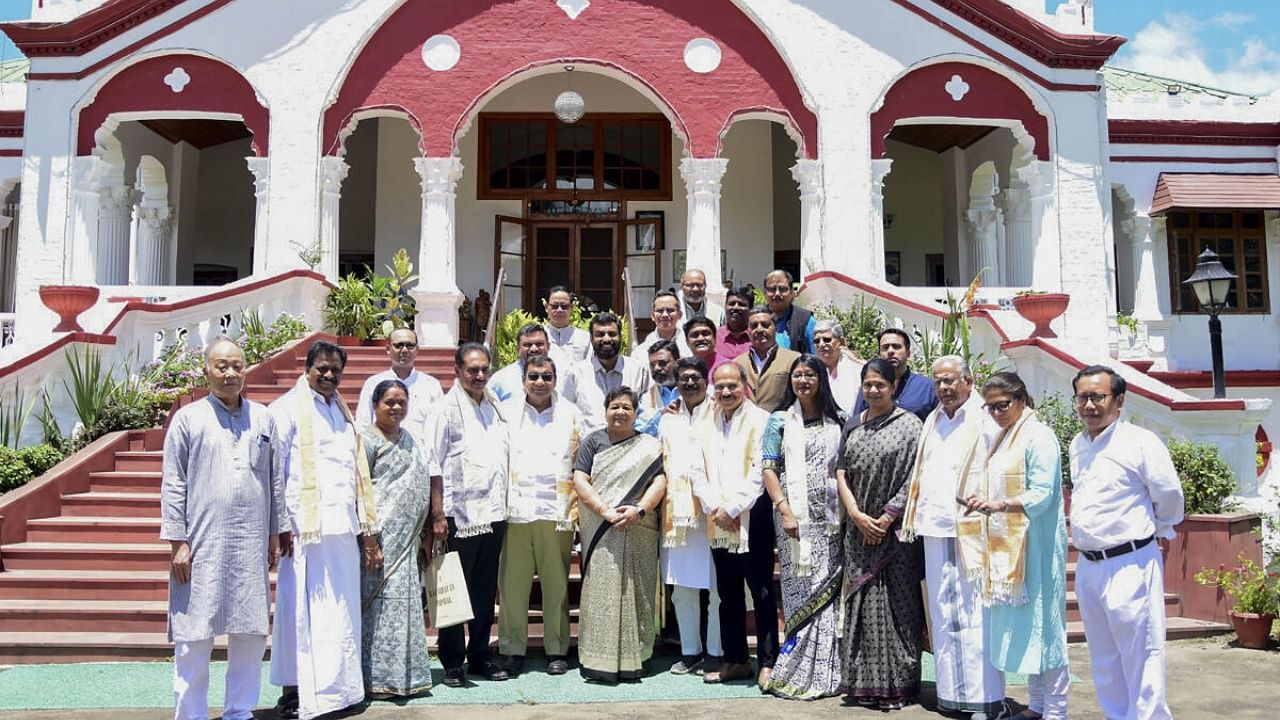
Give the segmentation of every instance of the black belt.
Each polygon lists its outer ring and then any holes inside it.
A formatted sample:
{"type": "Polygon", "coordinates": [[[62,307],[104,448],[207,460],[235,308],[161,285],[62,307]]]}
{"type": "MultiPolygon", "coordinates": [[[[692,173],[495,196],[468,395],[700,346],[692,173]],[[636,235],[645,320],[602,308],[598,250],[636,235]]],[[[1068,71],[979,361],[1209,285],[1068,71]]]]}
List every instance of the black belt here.
{"type": "Polygon", "coordinates": [[[1154,541],[1154,535],[1140,540],[1132,541],[1103,550],[1098,551],[1084,550],[1080,550],[1080,554],[1087,559],[1095,562],[1124,555],[1142,548],[1154,541]]]}

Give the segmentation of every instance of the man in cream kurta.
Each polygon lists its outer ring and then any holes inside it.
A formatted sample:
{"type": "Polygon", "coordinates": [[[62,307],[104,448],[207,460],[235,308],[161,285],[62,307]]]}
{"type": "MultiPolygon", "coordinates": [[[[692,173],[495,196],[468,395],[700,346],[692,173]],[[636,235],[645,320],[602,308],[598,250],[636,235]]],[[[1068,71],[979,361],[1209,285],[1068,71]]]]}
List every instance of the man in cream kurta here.
{"type": "Polygon", "coordinates": [[[346,362],[345,350],[321,340],[308,350],[305,374],[294,388],[270,406],[277,430],[275,442],[285,481],[285,504],[295,540],[293,556],[281,560],[277,584],[275,623],[272,636],[271,683],[285,688],[278,709],[282,717],[312,718],[358,704],[365,698],[361,662],[361,546],[367,567],[380,567],[381,557],[374,532],[377,526],[366,479],[362,482],[357,465],[357,432],[337,388],[346,362]]]}
{"type": "Polygon", "coordinates": [[[430,464],[432,529],[436,540],[448,542],[448,550],[458,552],[474,616],[468,624],[439,629],[439,654],[445,669],[444,685],[454,689],[467,683],[463,663],[468,660],[470,673],[492,680],[507,680],[508,674],[491,657],[489,641],[494,615],[500,557],[506,528],[507,496],[507,429],[499,411],[490,401],[485,389],[490,376],[491,355],[485,346],[471,342],[461,345],[455,353],[456,382],[437,407],[428,440],[433,444],[430,464]]]}
{"type": "Polygon", "coordinates": [[[923,537],[926,565],[926,593],[929,606],[930,633],[937,677],[937,696],[940,709],[971,714],[975,720],[998,717],[1005,697],[1004,675],[988,661],[984,631],[986,617],[978,587],[960,567],[956,537],[957,495],[966,455],[983,432],[985,416],[981,398],[972,391],[972,375],[962,357],[945,355],[934,362],[931,372],[940,403],[925,420],[917,450],[903,532],[905,537],[923,537]]]}
{"type": "Polygon", "coordinates": [[[249,720],[259,697],[262,659],[266,644],[270,598],[268,571],[276,562],[279,541],[289,546],[290,534],[280,532],[284,524],[283,485],[278,463],[273,462],[274,422],[264,406],[241,398],[245,366],[244,354],[236,344],[226,339],[212,343],[205,356],[205,374],[212,394],[174,414],[164,444],[161,539],[173,544],[169,594],[169,635],[174,644],[175,720],[203,720],[208,717],[209,662],[215,636],[228,635],[226,685],[223,717],[229,720],[249,720]]]}
{"type": "Polygon", "coordinates": [[[1070,442],[1070,457],[1072,484],[1071,540],[1079,552],[1075,587],[1090,653],[1092,677],[1104,717],[1140,720],[1163,720],[1173,717],[1166,701],[1165,624],[1163,557],[1155,539],[1172,540],[1185,512],[1182,486],[1165,444],[1154,433],[1120,419],[1127,391],[1125,380],[1107,366],[1092,366],[1081,369],[1073,381],[1076,409],[1087,428],[1070,442]]]}
{"type": "Polygon", "coordinates": [[[507,496],[507,529],[499,570],[499,650],[506,657],[505,668],[512,678],[521,674],[528,643],[528,617],[530,593],[535,574],[539,580],[543,621],[543,641],[550,675],[567,673],[570,632],[568,585],[574,526],[571,514],[572,490],[572,467],[582,431],[581,414],[575,406],[558,397],[555,388],[558,369],[549,357],[533,354],[524,363],[523,391],[503,407],[509,430],[509,482],[507,496]]]}
{"type": "Polygon", "coordinates": [[[437,379],[416,369],[415,365],[418,352],[418,341],[416,333],[412,329],[402,328],[393,331],[387,339],[387,345],[391,366],[388,370],[375,374],[364,383],[360,393],[355,415],[362,427],[372,424],[374,419],[372,398],[374,390],[381,381],[396,379],[404,383],[409,393],[408,413],[402,424],[421,443],[425,444],[424,438],[433,405],[443,396],[442,386],[437,379]]]}
{"type": "Polygon", "coordinates": [[[591,332],[592,354],[587,360],[576,364],[563,374],[561,393],[565,399],[575,404],[583,415],[584,435],[606,427],[604,400],[608,393],[622,386],[627,386],[640,397],[647,393],[651,381],[646,363],[632,361],[621,355],[621,327],[619,319],[610,312],[600,312],[591,319],[591,332]]]}
{"type": "Polygon", "coordinates": [[[572,366],[586,359],[591,350],[591,341],[589,333],[571,323],[573,302],[570,291],[563,286],[553,286],[542,303],[549,321],[544,325],[549,343],[547,354],[556,362],[560,377],[564,377],[572,366]]]}
{"type": "Polygon", "coordinates": [[[681,358],[675,365],[674,372],[679,393],[678,410],[661,413],[658,429],[668,486],[664,506],[664,532],[660,552],[660,560],[664,583],[673,586],[671,597],[677,619],[683,656],[670,670],[677,675],[703,671],[718,672],[723,658],[720,634],[719,601],[708,533],[708,520],[694,488],[706,490],[706,461],[698,434],[710,426],[707,420],[715,405],[707,400],[708,371],[706,364],[699,358],[681,358]],[[710,591],[706,632],[706,658],[702,657],[701,594],[703,590],[710,591]]]}

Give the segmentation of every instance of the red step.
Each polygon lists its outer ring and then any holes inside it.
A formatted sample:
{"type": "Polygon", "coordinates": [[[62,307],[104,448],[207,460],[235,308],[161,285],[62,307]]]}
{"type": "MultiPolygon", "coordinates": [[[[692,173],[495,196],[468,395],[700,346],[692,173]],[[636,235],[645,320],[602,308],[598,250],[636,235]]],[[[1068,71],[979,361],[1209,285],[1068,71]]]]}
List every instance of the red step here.
{"type": "Polygon", "coordinates": [[[94,516],[135,517],[156,518],[160,517],[160,492],[154,492],[94,492],[70,494],[62,497],[62,511],[65,516],[94,516]]]}
{"type": "Polygon", "coordinates": [[[169,573],[165,571],[83,570],[13,570],[0,573],[0,598],[9,599],[37,598],[49,600],[93,600],[107,598],[116,600],[153,601],[167,599],[169,573]]]}
{"type": "Polygon", "coordinates": [[[28,521],[28,541],[37,542],[103,543],[156,543],[160,537],[160,518],[96,516],[59,516],[28,521]]]}
{"type": "Polygon", "coordinates": [[[129,471],[154,472],[161,472],[163,464],[163,451],[125,451],[116,453],[115,460],[115,469],[120,472],[129,471]]]}
{"type": "Polygon", "coordinates": [[[4,546],[0,551],[4,557],[6,569],[117,570],[166,570],[169,566],[171,551],[168,543],[94,543],[38,542],[28,541],[4,546]]]}
{"type": "Polygon", "coordinates": [[[134,470],[122,471],[117,469],[112,471],[96,472],[90,473],[90,483],[91,491],[110,492],[131,492],[152,493],[160,491],[162,477],[162,472],[158,470],[154,471],[140,471],[134,470]]]}

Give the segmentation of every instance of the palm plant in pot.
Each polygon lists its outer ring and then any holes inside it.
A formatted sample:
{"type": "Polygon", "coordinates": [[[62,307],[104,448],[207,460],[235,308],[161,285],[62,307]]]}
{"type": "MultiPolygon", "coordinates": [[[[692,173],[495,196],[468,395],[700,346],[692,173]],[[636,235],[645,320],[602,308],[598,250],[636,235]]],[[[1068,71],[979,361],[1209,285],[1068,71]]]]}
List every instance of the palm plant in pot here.
{"type": "Polygon", "coordinates": [[[1266,649],[1273,624],[1280,612],[1280,576],[1269,572],[1253,560],[1242,554],[1239,559],[1241,565],[1234,567],[1202,568],[1195,576],[1196,582],[1207,587],[1214,587],[1235,601],[1230,615],[1241,646],[1254,649],[1266,649]]]}
{"type": "Polygon", "coordinates": [[[338,280],[326,299],[323,314],[326,329],[338,336],[340,344],[359,345],[362,341],[373,337],[379,321],[379,311],[374,293],[370,284],[350,273],[345,277],[338,280]]]}

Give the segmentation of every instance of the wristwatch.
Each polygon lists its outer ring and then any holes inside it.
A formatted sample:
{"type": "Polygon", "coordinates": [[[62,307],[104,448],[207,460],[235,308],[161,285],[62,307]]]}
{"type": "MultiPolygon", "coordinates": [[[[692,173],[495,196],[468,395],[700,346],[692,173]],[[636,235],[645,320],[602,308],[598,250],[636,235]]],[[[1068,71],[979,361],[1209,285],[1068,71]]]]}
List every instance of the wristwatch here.
{"type": "Polygon", "coordinates": [[[643,519],[646,515],[646,510],[641,506],[637,505],[638,513],[638,518],[643,519]]]}

